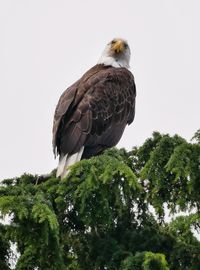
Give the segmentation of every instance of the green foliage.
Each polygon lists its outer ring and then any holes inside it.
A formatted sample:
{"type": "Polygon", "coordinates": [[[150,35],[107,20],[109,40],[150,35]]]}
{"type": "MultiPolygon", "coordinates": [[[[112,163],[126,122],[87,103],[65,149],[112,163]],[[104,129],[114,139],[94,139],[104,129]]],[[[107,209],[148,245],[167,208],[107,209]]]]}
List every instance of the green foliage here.
{"type": "Polygon", "coordinates": [[[3,180],[0,190],[0,209],[2,216],[9,215],[11,220],[10,225],[0,225],[0,269],[11,269],[7,259],[11,256],[9,243],[14,242],[20,255],[16,265],[17,270],[33,269],[86,270],[90,269],[99,270],[167,270],[200,269],[200,243],[194,235],[193,230],[198,231],[200,226],[199,203],[200,205],[200,156],[199,131],[195,135],[195,142],[191,143],[176,135],[172,137],[155,132],[140,148],[134,147],[131,151],[112,149],[106,151],[103,155],[79,162],[73,166],[67,178],[62,180],[56,178],[54,171],[48,179],[42,180],[35,176],[25,174],[19,178],[3,180]],[[166,207],[173,215],[181,211],[188,211],[188,215],[175,218],[168,224],[164,218],[166,207]],[[155,216],[150,212],[153,206],[155,216]]]}
{"type": "Polygon", "coordinates": [[[5,270],[10,269],[9,266],[9,256],[11,256],[9,241],[6,239],[5,234],[6,231],[4,226],[1,223],[0,225],[0,269],[4,269],[5,270]]]}
{"type": "Polygon", "coordinates": [[[169,270],[166,260],[164,255],[159,253],[146,252],[144,257],[144,261],[142,265],[144,270],[169,270]]]}
{"type": "Polygon", "coordinates": [[[166,135],[161,136],[160,134],[154,132],[153,138],[147,140],[143,146],[138,151],[139,162],[145,165],[141,169],[141,178],[144,184],[147,196],[147,200],[155,207],[157,213],[161,218],[164,214],[163,204],[166,203],[173,214],[178,210],[186,210],[195,207],[200,208],[200,187],[199,183],[200,175],[200,143],[192,144],[188,143],[183,139],[176,135],[173,137],[166,135]]]}
{"type": "Polygon", "coordinates": [[[164,255],[159,253],[145,252],[138,252],[134,255],[136,256],[130,256],[128,257],[123,261],[121,266],[121,270],[133,270],[131,269],[138,270],[169,270],[167,263],[167,262],[164,255]]]}

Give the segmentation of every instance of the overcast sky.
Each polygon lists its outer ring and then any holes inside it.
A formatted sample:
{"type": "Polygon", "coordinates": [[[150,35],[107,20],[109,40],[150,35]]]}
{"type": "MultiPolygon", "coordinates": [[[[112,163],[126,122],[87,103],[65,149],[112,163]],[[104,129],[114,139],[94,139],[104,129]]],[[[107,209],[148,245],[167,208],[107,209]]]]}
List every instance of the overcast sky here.
{"type": "Polygon", "coordinates": [[[88,69],[96,63],[106,44],[114,37],[121,37],[127,39],[132,50],[131,69],[136,79],[137,91],[136,117],[133,124],[127,128],[118,146],[129,149],[135,145],[141,145],[148,136],[155,130],[173,135],[177,133],[189,140],[200,126],[200,18],[199,14],[200,6],[199,0],[109,0],[96,1],[92,0],[0,0],[0,127],[0,179],[18,176],[25,172],[34,173],[46,173],[56,167],[57,163],[53,156],[51,142],[52,123],[55,107],[62,92],[83,74],[88,69]]]}

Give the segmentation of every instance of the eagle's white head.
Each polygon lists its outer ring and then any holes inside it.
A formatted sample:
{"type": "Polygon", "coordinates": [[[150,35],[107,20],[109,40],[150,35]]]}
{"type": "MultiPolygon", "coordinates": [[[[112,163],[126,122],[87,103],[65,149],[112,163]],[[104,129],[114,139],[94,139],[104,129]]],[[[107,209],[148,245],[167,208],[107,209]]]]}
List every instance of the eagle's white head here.
{"type": "Polygon", "coordinates": [[[108,43],[103,52],[98,62],[98,64],[103,64],[107,66],[109,65],[115,67],[122,67],[129,68],[130,56],[131,54],[129,46],[126,40],[119,38],[115,38],[110,42],[108,43]]]}

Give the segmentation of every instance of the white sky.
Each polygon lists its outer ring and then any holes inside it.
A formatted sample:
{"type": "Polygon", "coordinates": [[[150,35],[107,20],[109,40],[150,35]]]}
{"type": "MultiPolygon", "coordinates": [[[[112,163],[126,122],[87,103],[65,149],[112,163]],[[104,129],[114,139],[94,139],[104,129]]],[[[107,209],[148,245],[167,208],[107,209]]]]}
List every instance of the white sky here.
{"type": "Polygon", "coordinates": [[[56,167],[57,163],[54,159],[51,144],[51,133],[54,110],[61,93],[84,73],[88,69],[96,63],[105,45],[114,37],[122,37],[127,39],[132,50],[131,67],[136,79],[137,91],[136,117],[134,122],[125,132],[118,146],[130,149],[133,145],[139,145],[156,130],[173,135],[177,133],[189,140],[200,126],[200,66],[200,18],[199,14],[200,6],[199,0],[112,0],[103,0],[99,1],[89,0],[0,0],[0,116],[0,179],[18,176],[25,172],[34,173],[46,173],[56,167]]]}

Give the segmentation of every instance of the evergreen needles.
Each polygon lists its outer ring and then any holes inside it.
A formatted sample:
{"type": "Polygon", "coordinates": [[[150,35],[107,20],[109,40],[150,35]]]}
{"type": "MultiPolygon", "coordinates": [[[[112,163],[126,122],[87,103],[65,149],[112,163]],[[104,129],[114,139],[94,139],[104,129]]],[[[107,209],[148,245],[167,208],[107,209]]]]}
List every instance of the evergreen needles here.
{"type": "Polygon", "coordinates": [[[113,149],[105,151],[103,155],[79,162],[73,166],[67,178],[62,180],[56,178],[54,173],[44,181],[38,181],[38,177],[26,174],[18,178],[3,180],[0,190],[0,209],[2,216],[9,215],[11,220],[9,225],[0,225],[0,269],[10,269],[9,260],[10,254],[10,242],[16,243],[20,255],[16,265],[16,269],[89,270],[105,269],[112,270],[167,270],[200,269],[200,243],[194,235],[191,230],[199,230],[200,222],[199,210],[200,206],[200,156],[199,131],[195,135],[196,142],[190,143],[178,136],[161,135],[157,132],[141,146],[130,151],[113,149]],[[169,223],[164,218],[167,207],[171,214],[176,214],[180,211],[189,211],[188,215],[178,217],[169,223]],[[154,209],[155,215],[149,209],[154,209]]]}

